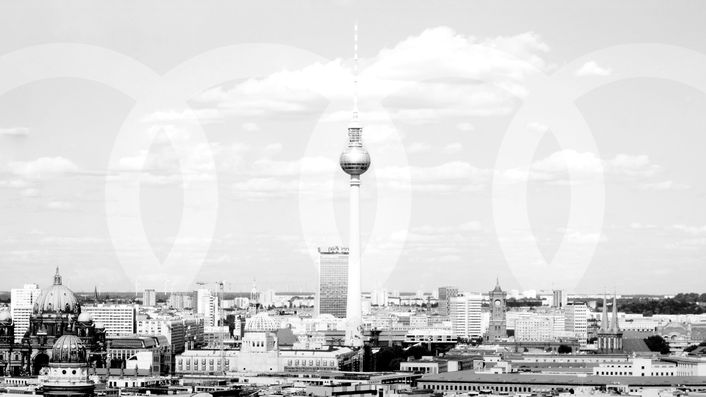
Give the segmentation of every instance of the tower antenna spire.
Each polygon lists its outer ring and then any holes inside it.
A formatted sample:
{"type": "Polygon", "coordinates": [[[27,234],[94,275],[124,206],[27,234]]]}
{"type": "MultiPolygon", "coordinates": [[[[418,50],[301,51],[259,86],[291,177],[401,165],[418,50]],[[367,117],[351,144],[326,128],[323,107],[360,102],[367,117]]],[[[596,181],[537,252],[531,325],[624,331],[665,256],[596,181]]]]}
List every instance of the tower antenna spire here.
{"type": "Polygon", "coordinates": [[[353,72],[354,76],[354,93],[353,116],[353,120],[356,121],[358,120],[358,79],[359,69],[358,46],[358,25],[357,20],[354,25],[354,68],[353,72]]]}

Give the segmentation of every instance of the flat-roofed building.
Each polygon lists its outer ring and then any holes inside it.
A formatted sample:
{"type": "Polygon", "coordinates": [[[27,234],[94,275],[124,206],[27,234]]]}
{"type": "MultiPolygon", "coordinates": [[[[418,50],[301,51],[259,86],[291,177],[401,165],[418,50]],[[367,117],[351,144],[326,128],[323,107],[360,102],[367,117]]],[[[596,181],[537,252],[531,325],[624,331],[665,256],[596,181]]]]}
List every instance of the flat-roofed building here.
{"type": "Polygon", "coordinates": [[[96,304],[94,305],[86,305],[81,308],[82,313],[90,313],[95,323],[103,325],[107,336],[116,336],[131,335],[135,333],[135,324],[136,310],[133,305],[121,304],[110,305],[108,304],[96,304]]]}

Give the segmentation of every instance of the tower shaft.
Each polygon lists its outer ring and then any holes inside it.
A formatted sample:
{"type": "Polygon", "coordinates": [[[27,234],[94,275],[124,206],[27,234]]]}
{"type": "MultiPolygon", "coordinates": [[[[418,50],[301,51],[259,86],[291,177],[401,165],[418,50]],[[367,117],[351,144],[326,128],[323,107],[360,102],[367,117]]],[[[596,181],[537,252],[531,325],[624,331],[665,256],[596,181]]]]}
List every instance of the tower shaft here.
{"type": "Polygon", "coordinates": [[[359,201],[360,189],[360,175],[351,175],[350,181],[349,226],[350,228],[349,241],[348,286],[347,297],[347,318],[348,322],[346,334],[347,343],[352,346],[362,346],[362,338],[361,331],[362,321],[361,298],[361,255],[360,232],[360,220],[359,213],[360,205],[359,201]]]}

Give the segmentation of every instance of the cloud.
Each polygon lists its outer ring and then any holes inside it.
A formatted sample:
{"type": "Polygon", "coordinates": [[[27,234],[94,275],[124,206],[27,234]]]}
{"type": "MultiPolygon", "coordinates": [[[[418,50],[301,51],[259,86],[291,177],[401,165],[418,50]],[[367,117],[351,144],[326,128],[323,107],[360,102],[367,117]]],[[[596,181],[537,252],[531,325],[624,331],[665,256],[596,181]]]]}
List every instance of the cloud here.
{"type": "Polygon", "coordinates": [[[582,231],[578,229],[568,228],[561,228],[557,230],[565,236],[566,240],[571,243],[578,244],[595,244],[599,242],[603,242],[607,240],[606,234],[600,233],[587,233],[582,231]]]}
{"type": "Polygon", "coordinates": [[[459,152],[463,150],[463,146],[462,144],[458,142],[454,142],[445,146],[442,150],[443,153],[448,154],[454,154],[459,152]]]}
{"type": "Polygon", "coordinates": [[[459,224],[446,226],[434,225],[423,225],[393,232],[389,235],[372,242],[366,248],[366,253],[371,254],[391,249],[399,249],[403,244],[405,252],[414,254],[417,258],[427,258],[435,263],[440,256],[456,257],[452,262],[459,262],[463,253],[468,250],[474,245],[485,244],[486,232],[481,222],[474,220],[459,224]]]}
{"type": "Polygon", "coordinates": [[[9,128],[0,128],[0,136],[20,137],[24,137],[29,135],[29,128],[23,127],[13,127],[9,128]]]}
{"type": "Polygon", "coordinates": [[[223,121],[223,115],[219,109],[204,108],[200,109],[191,109],[175,110],[173,109],[158,111],[143,117],[142,122],[147,123],[163,123],[186,122],[214,123],[223,121]]]}
{"type": "MultiPolygon", "coordinates": [[[[581,152],[571,149],[566,149],[555,152],[544,158],[536,161],[529,167],[529,179],[533,181],[556,185],[562,185],[586,183],[595,181],[600,175],[619,181],[642,184],[649,183],[645,180],[653,177],[661,171],[661,167],[652,163],[647,155],[641,155],[619,154],[609,159],[602,159],[593,152],[581,152]]],[[[528,171],[525,167],[499,171],[499,176],[505,183],[523,182],[528,171]]]]}
{"type": "Polygon", "coordinates": [[[250,132],[254,132],[260,130],[259,125],[253,122],[246,122],[241,125],[241,128],[246,131],[250,132]]]}
{"type": "Polygon", "coordinates": [[[72,204],[64,201],[51,201],[47,204],[47,208],[51,210],[64,211],[70,210],[74,208],[72,204]]]}
{"type": "Polygon", "coordinates": [[[416,154],[429,152],[431,148],[430,145],[422,142],[412,142],[406,149],[407,153],[412,154],[416,154]]]}
{"type": "MultiPolygon", "coordinates": [[[[381,51],[373,57],[361,61],[362,68],[359,78],[359,94],[363,117],[367,121],[366,103],[383,101],[393,117],[413,123],[423,123],[437,120],[442,117],[505,114],[512,110],[517,100],[527,94],[523,84],[524,79],[540,70],[547,70],[547,64],[543,57],[549,49],[539,36],[530,32],[513,36],[482,39],[457,33],[448,27],[438,27],[423,31],[381,51]]],[[[349,107],[353,86],[352,63],[338,59],[323,63],[315,63],[297,70],[283,70],[260,79],[250,79],[228,87],[222,86],[212,88],[198,96],[197,102],[216,108],[227,115],[254,118],[281,117],[318,114],[329,100],[349,107]]],[[[467,123],[462,123],[463,129],[471,126],[467,123]]],[[[343,109],[331,109],[336,113],[343,109]]]]}
{"type": "Polygon", "coordinates": [[[71,173],[78,171],[78,167],[71,161],[62,157],[42,157],[32,161],[17,161],[8,163],[8,167],[13,174],[30,179],[37,179],[49,175],[55,175],[71,173]]]}
{"type": "Polygon", "coordinates": [[[696,226],[680,224],[676,224],[672,226],[673,229],[679,231],[692,235],[706,235],[706,225],[702,226],[696,226]]]}
{"type": "Polygon", "coordinates": [[[594,61],[589,61],[584,63],[580,68],[576,70],[575,75],[578,76],[608,76],[612,74],[612,70],[608,68],[600,66],[594,61]]]}
{"type": "Polygon", "coordinates": [[[461,122],[456,125],[457,129],[461,130],[462,131],[473,131],[476,129],[475,128],[472,123],[466,122],[461,122]]]}
{"type": "Polygon", "coordinates": [[[691,188],[689,185],[677,183],[670,180],[665,181],[652,183],[646,183],[639,185],[639,189],[650,191],[657,191],[680,190],[687,190],[691,188]]]}

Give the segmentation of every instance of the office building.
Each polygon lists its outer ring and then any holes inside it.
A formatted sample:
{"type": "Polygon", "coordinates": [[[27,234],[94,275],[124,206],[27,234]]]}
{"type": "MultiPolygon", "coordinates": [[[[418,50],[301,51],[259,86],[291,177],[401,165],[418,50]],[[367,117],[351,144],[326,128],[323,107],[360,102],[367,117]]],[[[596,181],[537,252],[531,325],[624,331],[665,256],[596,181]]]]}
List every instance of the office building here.
{"type": "Polygon", "coordinates": [[[96,324],[100,324],[104,327],[106,336],[118,336],[131,335],[135,333],[135,314],[136,310],[133,305],[121,304],[96,304],[92,305],[87,305],[82,307],[82,312],[89,313],[96,324]]]}
{"type": "Polygon", "coordinates": [[[10,310],[11,316],[14,322],[14,338],[17,343],[21,342],[23,336],[29,328],[30,321],[30,317],[32,313],[34,304],[41,294],[41,290],[37,284],[26,284],[21,288],[11,290],[11,299],[10,310]]]}
{"type": "Polygon", "coordinates": [[[450,299],[456,297],[459,291],[458,288],[454,287],[447,286],[438,288],[438,310],[440,315],[445,316],[449,316],[450,312],[450,299]]]}
{"type": "Polygon", "coordinates": [[[205,326],[213,326],[217,325],[219,320],[218,315],[218,297],[214,295],[210,289],[199,289],[197,292],[197,313],[203,316],[205,326]]]}
{"type": "Polygon", "coordinates": [[[552,293],[552,305],[550,305],[554,308],[562,309],[566,307],[568,300],[568,298],[564,290],[553,290],[552,293]]]}
{"type": "Polygon", "coordinates": [[[156,306],[156,291],[153,289],[145,289],[143,292],[143,305],[151,307],[156,306]]]}
{"type": "Polygon", "coordinates": [[[349,253],[348,248],[340,247],[330,247],[328,248],[319,248],[319,283],[317,293],[317,304],[316,306],[318,315],[329,314],[339,318],[346,318],[347,308],[348,269],[349,253]]]}
{"type": "Polygon", "coordinates": [[[586,343],[588,332],[588,319],[590,311],[588,305],[584,302],[573,302],[565,305],[565,330],[569,332],[577,338],[582,343],[586,343]]]}
{"type": "Polygon", "coordinates": [[[449,315],[451,321],[453,333],[459,337],[468,339],[482,336],[481,317],[481,307],[482,299],[481,295],[465,293],[462,295],[450,298],[449,315]]]}

